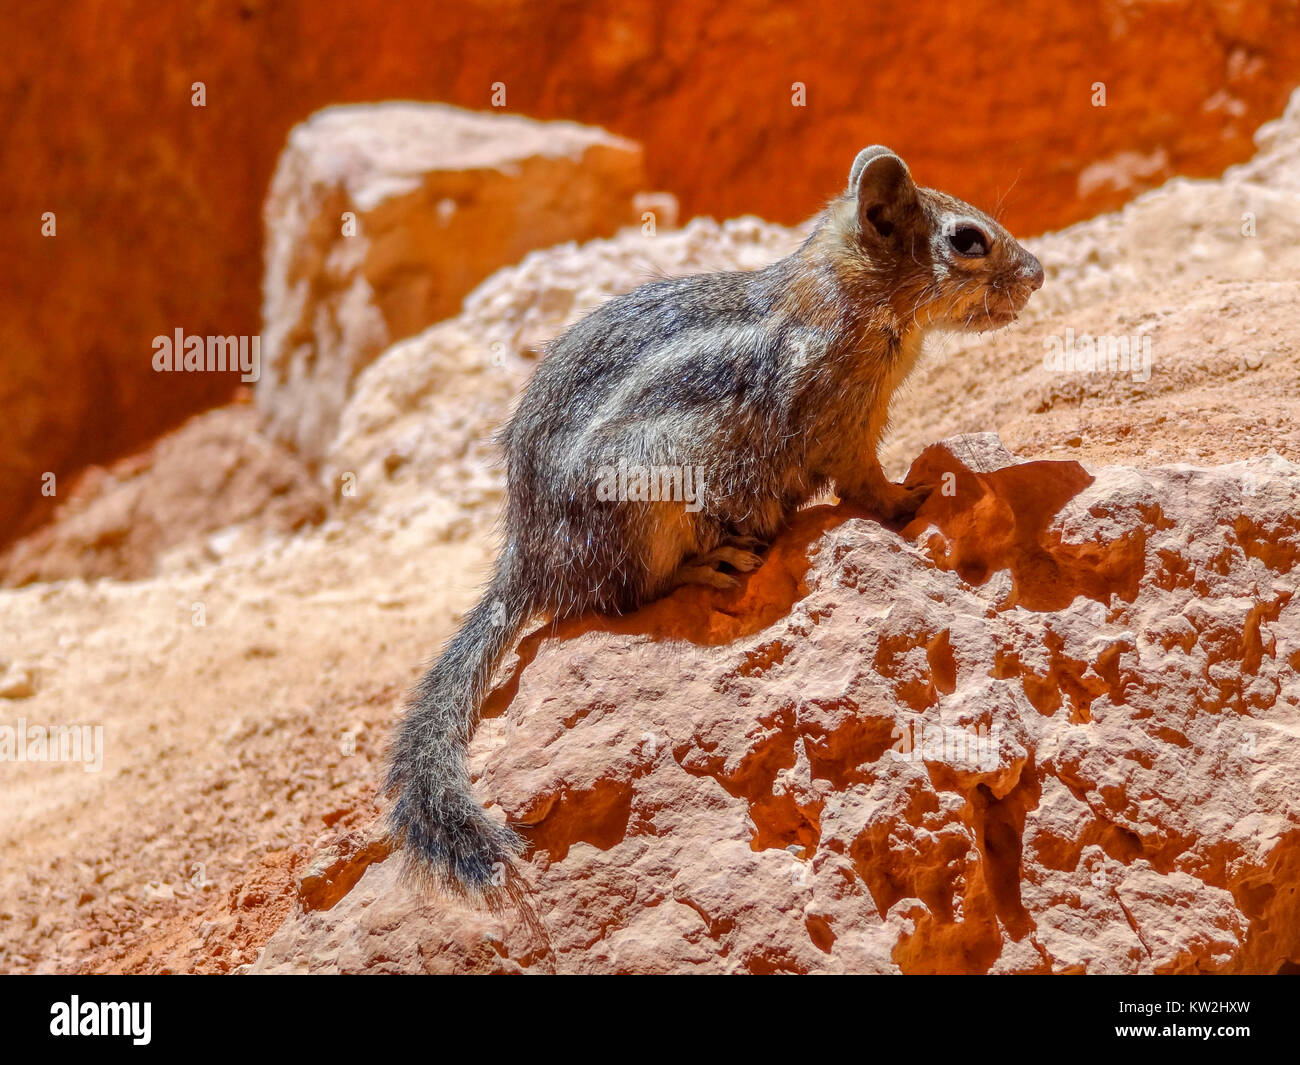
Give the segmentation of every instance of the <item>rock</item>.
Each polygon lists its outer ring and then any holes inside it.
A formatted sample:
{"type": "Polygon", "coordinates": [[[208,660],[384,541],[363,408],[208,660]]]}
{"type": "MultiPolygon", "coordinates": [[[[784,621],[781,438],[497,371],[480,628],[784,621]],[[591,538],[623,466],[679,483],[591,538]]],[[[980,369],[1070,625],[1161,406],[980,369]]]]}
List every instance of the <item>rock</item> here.
{"type": "Polygon", "coordinates": [[[894,431],[884,450],[887,470],[899,478],[915,455],[936,437],[993,429],[1018,453],[1042,455],[1077,446],[1072,458],[1097,464],[1158,463],[1246,459],[1260,454],[1261,426],[1268,426],[1266,443],[1291,459],[1300,458],[1300,421],[1293,416],[1295,339],[1284,309],[1300,298],[1300,222],[1295,213],[1294,161],[1300,140],[1299,92],[1280,119],[1261,135],[1261,150],[1253,159],[1212,181],[1174,179],[1114,212],[1026,242],[1044,263],[1048,279],[1016,323],[994,334],[937,337],[892,408],[894,431]],[[1049,371],[1045,359],[1068,338],[1120,342],[1150,356],[1143,369],[1049,371]]]}
{"type": "MultiPolygon", "coordinates": [[[[501,484],[489,443],[550,333],[586,304],[663,271],[752,267],[777,257],[799,234],[752,221],[545,249],[486,279],[457,316],[389,349],[360,375],[323,468],[355,474],[324,523],[261,527],[258,514],[206,527],[195,484],[221,519],[242,496],[270,516],[273,502],[205,446],[185,483],[182,457],[141,470],[129,489],[140,507],[192,527],[138,579],[56,580],[0,591],[0,654],[31,669],[35,694],[1,705],[30,722],[105,721],[105,771],[7,765],[0,846],[23,859],[0,865],[0,968],[7,972],[226,972],[239,969],[498,971],[789,969],[1052,971],[1276,971],[1296,955],[1296,697],[1294,464],[1298,462],[1295,223],[1287,209],[1296,129],[1289,111],[1251,163],[1215,182],[1172,182],[1120,211],[1040,239],[1049,280],[1017,324],[988,336],[939,338],[896,404],[884,457],[896,479],[936,440],[954,437],[921,466],[955,474],[954,496],[933,498],[919,526],[887,531],[857,512],[810,510],[736,600],[686,595],[619,622],[527,633],[473,742],[478,794],[532,825],[524,885],[533,920],[403,894],[394,859],[355,863],[356,843],[377,829],[384,748],[409,686],[475,597],[494,553],[501,484]],[[1044,341],[1065,332],[1152,336],[1153,374],[1046,371],[1044,341]],[[923,761],[893,760],[894,727],[904,723],[923,761]],[[981,759],[979,726],[1001,726],[994,758],[981,759]],[[302,885],[324,887],[328,910],[306,908],[302,885]],[[177,885],[175,899],[149,899],[151,881],[177,885]]],[[[260,475],[296,484],[308,471],[278,449],[260,475]]],[[[228,433],[252,431],[239,407],[228,433]]]]}
{"type": "MultiPolygon", "coordinates": [[[[1087,449],[1078,457],[1115,463],[1154,447],[1154,461],[1172,461],[1195,446],[1200,421],[1214,421],[1218,453],[1232,458],[1254,454],[1260,418],[1275,424],[1273,440],[1300,455],[1300,425],[1290,415],[1294,390],[1287,308],[1297,297],[1300,233],[1286,182],[1286,161],[1300,139],[1299,94],[1256,159],[1215,181],[1174,180],[1118,211],[1027,242],[1045,263],[1049,280],[1015,324],[994,334],[936,336],[908,386],[895,398],[895,430],[883,454],[895,478],[935,435],[994,427],[1021,452],[1063,446],[1087,449]],[[1043,368],[1046,339],[1071,336],[1150,337],[1152,362],[1149,380],[1130,373],[1052,373],[1043,368]],[[1253,349],[1241,358],[1264,371],[1244,409],[1237,394],[1238,350],[1247,332],[1253,349]],[[964,400],[936,412],[935,397],[959,396],[964,400]],[[1245,216],[1255,219],[1254,236],[1242,236],[1245,216]],[[1078,432],[1080,420],[1097,424],[1089,433],[1078,432]]],[[[359,376],[323,464],[323,480],[345,512],[417,496],[453,501],[468,514],[500,502],[502,481],[494,439],[549,339],[600,302],[652,278],[710,270],[760,268],[794,249],[804,232],[750,219],[716,223],[698,218],[679,231],[648,237],[630,230],[614,238],[536,251],[484,281],[464,302],[461,314],[387,350],[359,376]]]]}
{"type": "Polygon", "coordinates": [[[249,405],[235,405],[200,415],[147,447],[104,468],[93,468],[69,483],[46,524],[0,551],[0,585],[14,586],[74,577],[136,579],[156,573],[170,553],[177,566],[207,564],[240,546],[248,547],[267,535],[289,533],[324,520],[327,499],[295,455],[261,435],[249,405]]]}
{"type": "Polygon", "coordinates": [[[443,105],[392,104],[328,108],[293,130],[274,174],[265,209],[268,238],[264,296],[263,364],[256,400],[273,434],[289,442],[310,460],[318,460],[332,437],[355,376],[385,348],[456,312],[464,296],[493,271],[538,247],[606,235],[637,219],[632,199],[645,185],[640,147],[596,129],[565,122],[537,123],[511,115],[467,112],[443,105]]]}
{"type": "Polygon", "coordinates": [[[299,879],[298,894],[300,905],[307,911],[331,909],[337,901],[349,892],[371,863],[384,860],[388,856],[390,848],[382,832],[373,832],[367,835],[352,833],[339,843],[318,853],[299,879]]]}
{"type": "Polygon", "coordinates": [[[294,925],[314,929],[310,943],[275,935],[249,971],[256,974],[291,972],[451,973],[516,974],[529,971],[507,952],[508,922],[491,914],[465,914],[462,920],[444,922],[438,930],[437,913],[444,907],[441,902],[411,900],[412,906],[401,914],[401,925],[388,924],[394,913],[388,906],[369,912],[370,901],[398,892],[397,861],[384,861],[367,866],[357,887],[342,896],[327,913],[308,908],[291,919],[294,925]],[[379,956],[385,949],[394,955],[387,961],[379,956]]]}
{"type": "Polygon", "coordinates": [[[36,692],[35,673],[31,668],[18,663],[6,663],[0,659],[0,699],[20,700],[32,697],[36,692]]]}
{"type": "Polygon", "coordinates": [[[989,433],[927,448],[911,472],[942,486],[900,533],[844,506],[806,509],[738,591],[684,589],[623,619],[582,619],[526,635],[487,706],[470,758],[482,795],[525,829],[524,906],[493,914],[414,895],[393,878],[392,861],[374,863],[330,912],[291,916],[266,946],[258,971],[473,971],[529,969],[565,972],[1271,972],[1300,955],[1300,908],[1278,877],[1300,859],[1294,812],[1300,805],[1300,602],[1294,591],[1300,532],[1300,467],[1274,456],[1218,468],[1088,468],[1071,461],[1019,461],[989,433]]]}

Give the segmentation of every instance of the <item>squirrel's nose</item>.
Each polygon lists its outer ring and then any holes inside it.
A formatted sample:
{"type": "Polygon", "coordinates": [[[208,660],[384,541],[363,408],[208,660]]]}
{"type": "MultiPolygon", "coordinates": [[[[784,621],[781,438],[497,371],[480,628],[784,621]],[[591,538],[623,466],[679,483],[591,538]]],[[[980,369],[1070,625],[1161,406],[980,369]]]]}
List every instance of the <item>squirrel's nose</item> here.
{"type": "Polygon", "coordinates": [[[1022,270],[1025,280],[1034,291],[1040,289],[1044,282],[1044,270],[1039,260],[1031,254],[1026,252],[1024,264],[1022,270]]]}

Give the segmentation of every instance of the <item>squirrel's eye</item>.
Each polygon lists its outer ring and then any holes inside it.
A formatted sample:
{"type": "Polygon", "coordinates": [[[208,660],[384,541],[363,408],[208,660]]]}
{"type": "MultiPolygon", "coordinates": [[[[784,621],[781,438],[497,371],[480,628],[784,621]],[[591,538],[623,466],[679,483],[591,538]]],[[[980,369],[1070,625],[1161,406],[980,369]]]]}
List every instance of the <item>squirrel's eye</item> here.
{"type": "Polygon", "coordinates": [[[967,257],[979,257],[986,256],[989,251],[989,242],[987,237],[977,228],[970,226],[960,226],[948,238],[951,247],[960,255],[967,257]]]}

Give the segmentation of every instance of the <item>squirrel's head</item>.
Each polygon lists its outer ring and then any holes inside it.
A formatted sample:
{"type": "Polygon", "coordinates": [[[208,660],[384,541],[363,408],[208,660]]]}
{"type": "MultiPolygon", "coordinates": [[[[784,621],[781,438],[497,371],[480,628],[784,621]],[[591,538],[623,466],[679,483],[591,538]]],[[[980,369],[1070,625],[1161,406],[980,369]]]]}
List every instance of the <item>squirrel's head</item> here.
{"type": "Polygon", "coordinates": [[[870,282],[874,291],[886,293],[899,319],[926,327],[936,326],[981,331],[1003,326],[1013,320],[1045,279],[1040,262],[993,219],[962,201],[936,190],[916,186],[904,161],[886,147],[872,146],[857,154],[839,214],[850,255],[862,259],[853,263],[854,272],[870,282]]]}

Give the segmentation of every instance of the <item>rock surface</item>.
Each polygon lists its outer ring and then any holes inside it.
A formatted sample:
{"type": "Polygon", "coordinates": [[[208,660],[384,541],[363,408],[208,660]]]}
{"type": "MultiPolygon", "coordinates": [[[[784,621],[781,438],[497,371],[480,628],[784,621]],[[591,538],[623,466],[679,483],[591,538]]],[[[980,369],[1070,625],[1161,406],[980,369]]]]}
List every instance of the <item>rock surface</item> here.
{"type": "Polygon", "coordinates": [[[132,580],[153,575],[167,564],[209,565],[265,539],[285,536],[325,520],[328,498],[296,455],[262,436],[250,404],[229,406],[199,415],[150,446],[107,467],[90,467],[59,495],[49,521],[0,552],[0,585],[14,586],[74,578],[93,579],[104,577],[132,580]]]}
{"type": "MultiPolygon", "coordinates": [[[[895,401],[894,431],[883,452],[887,470],[900,479],[914,456],[936,437],[993,429],[1020,454],[1052,450],[1099,462],[1239,459],[1256,454],[1260,424],[1281,453],[1300,456],[1300,424],[1293,401],[1297,344],[1288,307],[1300,297],[1300,226],[1293,160],[1300,137],[1300,94],[1281,119],[1260,129],[1261,150],[1251,162],[1212,182],[1176,179],[1116,212],[1025,242],[1044,262],[1049,281],[1014,325],[992,334],[939,336],[927,341],[927,354],[895,401]],[[1076,336],[1150,337],[1151,373],[1054,373],[1043,369],[1049,338],[1064,338],[1068,331],[1076,336]]],[[[346,513],[425,490],[474,506],[500,500],[500,477],[492,435],[525,383],[546,341],[602,300],[658,276],[764,265],[792,250],[805,233],[746,218],[721,225],[698,219],[681,230],[649,237],[634,231],[580,246],[540,250],[491,278],[466,299],[463,314],[396,346],[360,375],[325,462],[326,482],[339,497],[342,475],[352,473],[346,513]]]]}
{"type": "Polygon", "coordinates": [[[444,900],[419,898],[394,882],[392,862],[371,863],[328,911],[305,902],[268,944],[255,971],[872,972],[1268,972],[1300,954],[1300,904],[1282,874],[1300,865],[1300,607],[1294,568],[1300,549],[1300,468],[1275,456],[1211,470],[1188,467],[1086,469],[1076,462],[1016,462],[988,436],[961,438],[925,451],[911,472],[949,485],[899,534],[845,508],[810,508],[773,547],[764,565],[733,594],[688,589],[618,621],[585,620],[525,637],[473,745],[480,787],[527,836],[523,913],[482,914],[444,900]]]}
{"type": "Polygon", "coordinates": [[[255,396],[272,434],[290,443],[307,461],[318,461],[331,440],[356,375],[385,348],[456,312],[464,296],[489,274],[538,247],[607,235],[639,218],[632,200],[645,186],[640,147],[596,129],[563,122],[536,123],[511,115],[468,112],[446,106],[399,104],[329,108],[292,130],[273,179],[265,208],[268,243],[264,285],[262,377],[255,396]]]}

